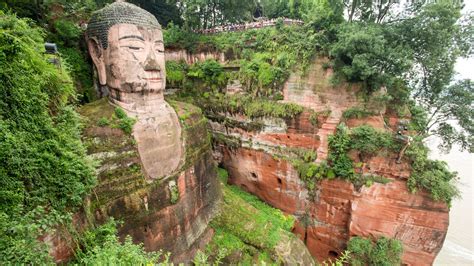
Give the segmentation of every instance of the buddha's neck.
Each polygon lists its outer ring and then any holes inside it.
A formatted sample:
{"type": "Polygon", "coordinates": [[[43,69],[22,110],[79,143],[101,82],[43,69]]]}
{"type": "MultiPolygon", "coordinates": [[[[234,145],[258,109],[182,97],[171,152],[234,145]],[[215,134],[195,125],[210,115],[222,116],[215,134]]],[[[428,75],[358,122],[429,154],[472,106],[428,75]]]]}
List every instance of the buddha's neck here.
{"type": "Polygon", "coordinates": [[[155,93],[151,94],[133,93],[125,93],[121,92],[119,98],[109,95],[109,99],[112,104],[120,107],[126,111],[131,115],[141,115],[152,114],[157,113],[163,111],[164,106],[169,105],[164,101],[164,97],[162,93],[159,94],[155,93]]]}

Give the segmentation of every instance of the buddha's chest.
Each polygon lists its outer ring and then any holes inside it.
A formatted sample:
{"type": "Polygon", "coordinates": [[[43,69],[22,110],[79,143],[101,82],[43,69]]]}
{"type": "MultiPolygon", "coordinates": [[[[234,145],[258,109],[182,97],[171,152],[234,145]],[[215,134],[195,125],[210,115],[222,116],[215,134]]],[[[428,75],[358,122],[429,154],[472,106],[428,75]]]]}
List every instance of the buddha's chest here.
{"type": "Polygon", "coordinates": [[[184,150],[184,146],[180,124],[177,115],[171,107],[168,106],[162,109],[160,113],[149,115],[137,116],[137,121],[134,126],[133,130],[133,134],[137,144],[140,157],[145,171],[150,179],[162,178],[172,174],[180,166],[183,159],[184,150]]]}

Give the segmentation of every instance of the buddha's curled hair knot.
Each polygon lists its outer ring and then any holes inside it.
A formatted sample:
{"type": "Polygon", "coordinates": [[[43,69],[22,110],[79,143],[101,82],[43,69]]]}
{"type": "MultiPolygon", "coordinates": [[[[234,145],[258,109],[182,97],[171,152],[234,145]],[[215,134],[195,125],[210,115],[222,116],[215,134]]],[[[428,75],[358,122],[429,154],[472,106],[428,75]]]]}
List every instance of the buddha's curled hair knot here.
{"type": "Polygon", "coordinates": [[[96,38],[100,43],[103,49],[107,49],[108,45],[108,31],[113,25],[120,24],[131,24],[151,28],[157,28],[161,29],[161,26],[157,20],[156,17],[147,11],[135,5],[125,2],[115,2],[93,13],[87,28],[86,33],[87,38],[96,38]]]}

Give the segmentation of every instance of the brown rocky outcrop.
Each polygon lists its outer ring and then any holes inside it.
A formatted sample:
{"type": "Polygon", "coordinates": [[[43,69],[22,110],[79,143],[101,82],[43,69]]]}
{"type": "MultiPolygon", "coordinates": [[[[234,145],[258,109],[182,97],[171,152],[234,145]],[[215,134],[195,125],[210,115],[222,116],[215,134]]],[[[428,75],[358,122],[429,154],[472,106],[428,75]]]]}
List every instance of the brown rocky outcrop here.
{"type": "MultiPolygon", "coordinates": [[[[293,74],[285,86],[285,102],[298,103],[317,112],[331,111],[328,117],[318,119],[317,126],[310,123],[306,112],[295,118],[278,123],[271,119],[261,119],[256,122],[262,123],[261,130],[250,129],[237,126],[225,127],[216,120],[211,123],[214,134],[219,134],[232,139],[239,144],[230,146],[224,141],[217,141],[215,148],[222,164],[229,172],[229,182],[237,185],[254,194],[271,205],[297,217],[298,221],[294,231],[304,242],[314,257],[320,261],[338,256],[346,247],[346,242],[353,236],[376,237],[383,236],[391,237],[402,241],[404,249],[402,263],[409,265],[431,265],[442,246],[449,223],[449,210],[446,204],[435,202],[426,192],[410,193],[405,182],[410,175],[410,166],[408,162],[396,163],[397,155],[389,152],[382,152],[361,162],[358,154],[349,154],[360,166],[361,173],[377,175],[388,178],[390,182],[386,184],[376,183],[368,187],[355,188],[352,183],[337,179],[326,179],[318,183],[315,191],[309,191],[290,161],[279,155],[287,148],[305,148],[317,151],[318,161],[325,161],[328,151],[328,136],[334,133],[337,125],[343,121],[342,114],[347,109],[362,104],[356,95],[357,87],[332,87],[329,83],[330,72],[322,69],[323,60],[318,59],[305,77],[293,74]]],[[[381,130],[393,130],[398,119],[386,114],[387,126],[384,120],[385,108],[381,108],[378,114],[361,119],[350,119],[345,122],[351,127],[367,124],[381,130]]],[[[252,123],[248,118],[233,116],[232,119],[252,123]]]]}
{"type": "MultiPolygon", "coordinates": [[[[86,127],[84,133],[84,141],[92,158],[99,163],[98,172],[98,183],[84,205],[84,209],[76,215],[74,220],[78,230],[82,231],[92,225],[100,225],[111,217],[124,222],[117,230],[122,240],[129,234],[135,243],[143,243],[147,251],[161,250],[171,253],[171,260],[175,262],[186,262],[191,260],[198,249],[203,248],[211,238],[214,232],[207,225],[216,213],[221,196],[211,149],[211,144],[207,129],[207,120],[201,114],[200,110],[192,105],[176,102],[172,103],[182,124],[186,152],[184,164],[174,173],[158,180],[147,179],[140,159],[136,142],[133,136],[126,134],[118,128],[113,106],[108,103],[106,98],[82,107],[79,111],[86,119],[86,127]],[[98,126],[99,119],[107,120],[110,124],[98,126]]],[[[72,239],[65,231],[57,230],[56,234],[46,235],[44,241],[51,246],[51,254],[57,262],[67,261],[72,255],[72,239]]]]}
{"type": "Polygon", "coordinates": [[[388,164],[386,160],[375,159],[367,163],[366,169],[371,169],[371,173],[383,175],[392,178],[388,184],[375,183],[369,188],[363,187],[358,192],[351,183],[341,180],[324,180],[318,184],[314,198],[310,197],[308,191],[291,164],[284,160],[280,160],[265,152],[247,148],[229,149],[223,148],[223,166],[230,171],[231,182],[258,196],[263,200],[287,213],[296,215],[299,219],[294,231],[306,244],[311,253],[319,260],[335,257],[345,249],[347,242],[351,236],[375,237],[386,236],[401,240],[404,246],[403,263],[410,265],[430,265],[441,248],[448,226],[448,209],[445,204],[434,202],[427,193],[412,194],[407,190],[405,178],[407,171],[401,166],[388,164]]]}

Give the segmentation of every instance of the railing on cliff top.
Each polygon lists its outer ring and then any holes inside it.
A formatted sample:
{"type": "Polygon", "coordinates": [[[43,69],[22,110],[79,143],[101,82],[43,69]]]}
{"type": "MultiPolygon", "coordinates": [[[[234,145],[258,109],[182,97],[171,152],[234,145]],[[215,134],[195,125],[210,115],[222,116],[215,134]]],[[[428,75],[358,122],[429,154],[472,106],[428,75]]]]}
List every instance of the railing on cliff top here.
{"type": "Polygon", "coordinates": [[[276,26],[279,20],[285,25],[304,25],[304,21],[286,18],[278,19],[262,20],[254,22],[251,22],[243,24],[233,24],[221,26],[214,27],[209,29],[196,30],[193,32],[204,34],[213,34],[223,32],[242,31],[250,29],[257,29],[267,27],[271,27],[276,26]]]}

